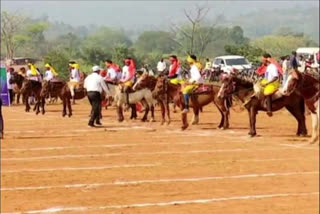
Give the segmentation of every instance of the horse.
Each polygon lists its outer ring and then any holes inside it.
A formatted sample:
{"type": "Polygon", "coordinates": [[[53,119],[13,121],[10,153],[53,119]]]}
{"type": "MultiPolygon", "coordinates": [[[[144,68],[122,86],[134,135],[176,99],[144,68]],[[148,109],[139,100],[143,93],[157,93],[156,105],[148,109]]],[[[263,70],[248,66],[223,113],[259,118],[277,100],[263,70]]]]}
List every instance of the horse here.
{"type": "Polygon", "coordinates": [[[315,78],[307,74],[303,74],[294,69],[292,69],[292,70],[288,77],[282,90],[282,92],[285,96],[289,96],[296,91],[305,99],[306,106],[310,110],[311,114],[312,122],[312,136],[310,140],[310,143],[315,143],[319,138],[318,128],[319,120],[319,106],[320,108],[319,101],[319,79],[315,79],[315,78]]]}
{"type": "Polygon", "coordinates": [[[24,97],[24,101],[26,106],[25,111],[28,112],[30,111],[30,106],[28,100],[29,97],[33,95],[35,98],[36,102],[34,107],[34,111],[36,111],[36,115],[38,115],[40,112],[40,105],[42,108],[42,114],[45,114],[44,104],[45,102],[44,98],[43,98],[40,96],[42,88],[42,86],[41,82],[27,79],[24,79],[22,86],[20,90],[21,93],[24,97]]]}
{"type": "MultiPolygon", "coordinates": [[[[140,120],[143,122],[147,121],[147,118],[150,107],[151,108],[151,113],[152,113],[150,122],[154,122],[154,109],[152,108],[151,107],[155,104],[152,96],[152,92],[148,89],[146,88],[133,92],[129,93],[129,104],[134,104],[134,105],[138,102],[142,102],[142,104],[146,107],[144,117],[140,120]]],[[[122,106],[127,102],[126,98],[126,94],[122,92],[123,90],[121,85],[120,85],[114,89],[116,89],[114,100],[116,104],[117,109],[118,121],[120,122],[124,121],[123,110],[122,106]]]]}
{"type": "MultiPolygon", "coordinates": [[[[250,130],[248,134],[252,137],[256,136],[256,116],[258,113],[258,111],[267,111],[265,99],[255,94],[254,89],[253,91],[254,85],[253,81],[244,80],[233,75],[226,75],[222,80],[222,84],[219,93],[219,98],[225,98],[233,96],[239,99],[244,105],[248,112],[249,118],[250,130]]],[[[284,107],[294,116],[298,123],[298,126],[296,134],[299,136],[307,136],[307,131],[305,123],[305,117],[304,113],[305,111],[303,98],[294,91],[290,96],[280,96],[275,99],[273,97],[272,106],[272,111],[278,111],[284,107]]]]}
{"type": "MultiPolygon", "coordinates": [[[[45,101],[45,97],[46,98],[50,96],[51,98],[53,97],[57,97],[61,98],[61,94],[62,88],[65,86],[66,82],[61,80],[55,79],[49,81],[45,80],[42,81],[42,88],[40,93],[41,99],[42,97],[45,101]]],[[[44,109],[45,104],[44,102],[43,107],[44,109]]]]}
{"type": "MultiPolygon", "coordinates": [[[[21,91],[22,84],[25,78],[24,76],[16,72],[13,72],[9,81],[9,84],[15,84],[16,86],[14,91],[17,96],[16,101],[17,105],[18,104],[20,103],[20,98],[21,94],[20,89],[21,91]]],[[[23,101],[23,103],[25,99],[23,98],[22,97],[23,101]]]]}
{"type": "MultiPolygon", "coordinates": [[[[199,124],[199,112],[202,107],[209,104],[209,103],[213,103],[218,109],[221,115],[221,119],[218,128],[225,129],[229,128],[229,106],[226,99],[218,99],[217,94],[219,90],[219,87],[214,85],[206,85],[202,84],[190,96],[190,105],[193,109],[194,114],[191,123],[193,125],[199,124]]],[[[153,92],[154,97],[164,98],[164,102],[167,103],[171,100],[182,110],[183,110],[185,106],[180,84],[173,84],[164,76],[159,76],[155,88],[153,92]]],[[[187,114],[182,114],[182,125],[181,129],[183,130],[187,129],[189,125],[187,121],[187,114]]],[[[168,105],[166,109],[168,116],[168,120],[170,120],[168,105]]]]}

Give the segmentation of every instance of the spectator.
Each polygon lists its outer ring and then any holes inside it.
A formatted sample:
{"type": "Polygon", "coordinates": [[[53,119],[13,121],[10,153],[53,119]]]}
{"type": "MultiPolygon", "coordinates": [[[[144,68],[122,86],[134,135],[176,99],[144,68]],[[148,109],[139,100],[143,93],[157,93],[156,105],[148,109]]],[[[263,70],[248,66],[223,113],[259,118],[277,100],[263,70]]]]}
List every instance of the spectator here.
{"type": "Polygon", "coordinates": [[[160,72],[160,73],[164,71],[165,71],[166,67],[166,64],[163,58],[160,58],[162,59],[158,62],[157,67],[158,72],[160,72]]]}
{"type": "Polygon", "coordinates": [[[299,67],[298,65],[298,71],[303,73],[304,71],[305,73],[305,60],[302,54],[301,56],[300,54],[298,63],[299,67]]]}
{"type": "Polygon", "coordinates": [[[2,113],[2,100],[0,96],[0,139],[3,139],[4,131],[4,125],[2,113]]]}
{"type": "Polygon", "coordinates": [[[284,57],[282,64],[283,76],[282,85],[283,87],[287,79],[289,73],[290,61],[290,56],[288,55],[284,57]]]}
{"type": "Polygon", "coordinates": [[[7,71],[7,86],[9,93],[10,100],[10,104],[12,104],[14,99],[14,94],[13,90],[14,84],[10,84],[10,82],[9,82],[14,71],[14,68],[10,67],[7,71]]]}
{"type": "Polygon", "coordinates": [[[289,69],[293,69],[291,68],[296,69],[297,69],[299,65],[298,62],[297,57],[297,53],[294,51],[293,51],[291,56],[290,59],[290,65],[289,69]]]}

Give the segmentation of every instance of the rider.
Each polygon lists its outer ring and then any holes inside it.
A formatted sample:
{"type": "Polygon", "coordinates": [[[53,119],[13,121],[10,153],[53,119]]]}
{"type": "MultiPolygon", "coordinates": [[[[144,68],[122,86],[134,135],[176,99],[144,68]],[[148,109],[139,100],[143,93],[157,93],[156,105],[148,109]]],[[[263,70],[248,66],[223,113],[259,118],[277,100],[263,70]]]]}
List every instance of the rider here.
{"type": "Polygon", "coordinates": [[[37,81],[37,82],[41,80],[41,76],[40,73],[32,63],[28,63],[27,65],[28,67],[28,71],[27,69],[26,75],[29,80],[37,81]]]}
{"type": "Polygon", "coordinates": [[[48,64],[45,64],[46,70],[44,77],[44,80],[49,81],[50,81],[55,77],[58,75],[55,70],[50,63],[46,63],[48,64]]]}
{"type": "Polygon", "coordinates": [[[169,68],[169,72],[168,77],[169,78],[171,83],[174,84],[178,84],[180,83],[182,78],[181,77],[181,70],[180,63],[176,55],[171,55],[169,59],[169,60],[171,64],[169,68]]]}
{"type": "Polygon", "coordinates": [[[260,82],[260,84],[263,88],[263,92],[266,97],[267,105],[267,115],[271,117],[272,115],[272,96],[277,89],[278,89],[280,85],[279,76],[279,70],[277,66],[272,62],[271,55],[267,53],[263,55],[262,60],[263,64],[267,67],[266,68],[264,75],[264,79],[260,82]]]}
{"type": "Polygon", "coordinates": [[[134,60],[131,58],[129,57],[125,59],[125,65],[122,70],[122,75],[120,81],[124,86],[123,91],[124,92],[126,93],[126,99],[127,109],[129,106],[129,91],[130,89],[133,85],[135,79],[136,67],[134,60]]]}
{"type": "Polygon", "coordinates": [[[80,81],[80,77],[79,64],[75,63],[73,64],[69,64],[70,68],[71,66],[70,78],[70,82],[69,80],[68,84],[72,98],[74,104],[75,102],[75,97],[74,99],[75,94],[75,90],[78,86],[80,81]]]}
{"type": "Polygon", "coordinates": [[[112,83],[116,83],[119,78],[120,69],[118,65],[114,64],[111,60],[107,59],[106,61],[105,59],[105,64],[107,69],[107,73],[105,79],[107,81],[112,83]]]}
{"type": "Polygon", "coordinates": [[[184,111],[183,109],[182,113],[185,114],[189,112],[189,96],[198,85],[198,84],[203,82],[200,72],[200,70],[197,64],[197,59],[195,55],[190,55],[192,56],[188,56],[187,60],[190,66],[190,76],[189,83],[186,83],[182,89],[182,92],[184,96],[185,106],[184,111]]]}

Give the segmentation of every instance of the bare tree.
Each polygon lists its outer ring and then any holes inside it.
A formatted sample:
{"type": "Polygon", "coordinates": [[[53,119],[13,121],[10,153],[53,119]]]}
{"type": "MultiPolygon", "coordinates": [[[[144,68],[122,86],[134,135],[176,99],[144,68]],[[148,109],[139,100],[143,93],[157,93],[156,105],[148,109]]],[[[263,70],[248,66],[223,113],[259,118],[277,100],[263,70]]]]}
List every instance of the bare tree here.
{"type": "Polygon", "coordinates": [[[7,59],[12,59],[14,56],[15,51],[20,44],[21,46],[21,37],[19,38],[17,37],[23,26],[24,20],[25,22],[25,17],[17,15],[10,14],[6,12],[2,12],[1,15],[1,40],[5,45],[6,49],[7,59]]]}
{"type": "MultiPolygon", "coordinates": [[[[207,15],[211,8],[206,4],[202,6],[196,5],[194,10],[184,10],[184,14],[186,18],[190,24],[190,29],[186,29],[182,26],[176,24],[172,24],[171,30],[175,34],[181,33],[188,41],[188,46],[186,50],[186,54],[191,54],[197,52],[201,58],[207,46],[213,39],[212,34],[217,23],[221,16],[219,16],[209,25],[205,26],[204,21],[207,15]],[[195,46],[196,41],[200,47],[196,48],[195,46]]],[[[172,38],[176,43],[182,47],[183,45],[177,38],[172,38]]]]}

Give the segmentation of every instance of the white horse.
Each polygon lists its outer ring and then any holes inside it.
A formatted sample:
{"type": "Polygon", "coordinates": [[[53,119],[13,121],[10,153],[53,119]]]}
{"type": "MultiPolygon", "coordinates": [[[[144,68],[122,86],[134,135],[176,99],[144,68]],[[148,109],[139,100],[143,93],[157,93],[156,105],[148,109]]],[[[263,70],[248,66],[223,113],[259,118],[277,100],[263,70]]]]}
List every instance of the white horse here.
{"type": "MultiPolygon", "coordinates": [[[[129,93],[129,104],[135,104],[139,102],[141,102],[145,108],[145,113],[142,119],[140,119],[144,122],[147,121],[147,118],[149,110],[151,109],[151,118],[150,122],[154,122],[154,106],[155,102],[152,96],[152,92],[148,89],[145,88],[131,93],[129,93]]],[[[121,123],[124,119],[122,106],[127,103],[126,94],[122,92],[122,86],[120,85],[116,87],[115,88],[115,92],[114,101],[117,108],[118,120],[121,123]]]]}

